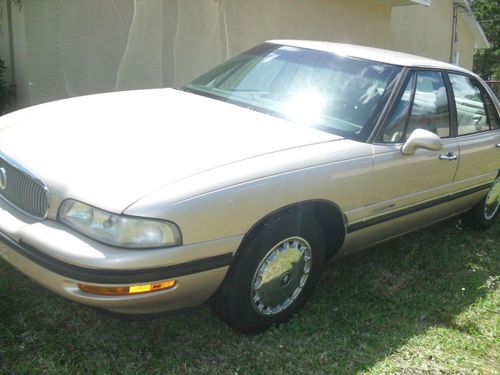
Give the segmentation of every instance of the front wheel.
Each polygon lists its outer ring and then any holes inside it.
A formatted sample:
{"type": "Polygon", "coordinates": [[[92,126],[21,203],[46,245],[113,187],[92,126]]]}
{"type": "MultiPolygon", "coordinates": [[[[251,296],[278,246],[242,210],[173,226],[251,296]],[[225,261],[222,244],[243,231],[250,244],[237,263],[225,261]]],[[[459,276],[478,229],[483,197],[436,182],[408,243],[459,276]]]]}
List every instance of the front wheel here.
{"type": "Polygon", "coordinates": [[[225,280],[214,297],[213,310],[223,320],[236,330],[245,333],[256,333],[261,332],[272,326],[286,321],[305,304],[319,277],[325,258],[325,246],[324,237],[321,227],[313,217],[308,217],[300,212],[290,212],[261,225],[250,237],[238,252],[225,280]]]}
{"type": "Polygon", "coordinates": [[[500,175],[493,184],[489,191],[487,196],[465,215],[465,222],[470,226],[477,229],[488,229],[495,223],[500,211],[500,175]]]}

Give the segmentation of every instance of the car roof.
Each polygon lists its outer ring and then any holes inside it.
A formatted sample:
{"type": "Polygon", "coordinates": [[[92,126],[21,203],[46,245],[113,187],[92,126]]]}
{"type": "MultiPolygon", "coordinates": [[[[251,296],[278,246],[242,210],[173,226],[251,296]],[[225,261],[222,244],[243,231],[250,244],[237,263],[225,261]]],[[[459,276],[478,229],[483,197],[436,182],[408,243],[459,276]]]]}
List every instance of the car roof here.
{"type": "Polygon", "coordinates": [[[315,50],[329,52],[340,55],[382,62],[388,64],[411,67],[419,67],[434,68],[458,71],[470,74],[473,73],[463,68],[444,62],[420,56],[378,48],[350,44],[318,41],[296,40],[271,40],[267,42],[270,43],[315,50]]]}

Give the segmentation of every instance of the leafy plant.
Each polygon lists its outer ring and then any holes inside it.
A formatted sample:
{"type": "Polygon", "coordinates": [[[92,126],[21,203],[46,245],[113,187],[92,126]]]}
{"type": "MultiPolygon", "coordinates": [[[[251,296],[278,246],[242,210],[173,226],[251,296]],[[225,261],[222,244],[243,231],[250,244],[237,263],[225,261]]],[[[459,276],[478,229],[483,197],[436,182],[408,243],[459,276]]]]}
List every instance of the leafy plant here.
{"type": "Polygon", "coordinates": [[[500,1],[496,0],[474,0],[471,4],[476,18],[481,25],[491,45],[491,49],[481,49],[477,51],[474,57],[474,71],[485,79],[500,80],[500,1]]]}
{"type": "Polygon", "coordinates": [[[15,95],[15,86],[6,82],[4,77],[7,70],[8,69],[5,64],[3,60],[0,60],[0,115],[5,114],[8,110],[9,106],[14,103],[15,95]]]}

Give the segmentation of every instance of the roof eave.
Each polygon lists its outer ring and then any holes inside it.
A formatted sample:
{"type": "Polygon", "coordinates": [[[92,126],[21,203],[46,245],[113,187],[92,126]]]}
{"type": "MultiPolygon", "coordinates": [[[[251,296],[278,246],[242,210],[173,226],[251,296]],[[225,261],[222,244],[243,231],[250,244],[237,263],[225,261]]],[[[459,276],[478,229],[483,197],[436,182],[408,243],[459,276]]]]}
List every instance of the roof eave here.
{"type": "Polygon", "coordinates": [[[482,28],[476,19],[472,12],[469,1],[467,0],[455,0],[455,4],[458,4],[466,8],[470,11],[472,15],[469,15],[465,13],[459,13],[463,15],[466,24],[472,35],[474,39],[474,47],[477,49],[486,49],[492,47],[488,40],[482,28]]]}
{"type": "Polygon", "coordinates": [[[469,27],[471,30],[474,37],[474,41],[475,41],[474,45],[476,49],[486,49],[491,48],[491,44],[488,40],[482,28],[475,18],[471,17],[467,17],[466,23],[471,24],[469,27]]]}

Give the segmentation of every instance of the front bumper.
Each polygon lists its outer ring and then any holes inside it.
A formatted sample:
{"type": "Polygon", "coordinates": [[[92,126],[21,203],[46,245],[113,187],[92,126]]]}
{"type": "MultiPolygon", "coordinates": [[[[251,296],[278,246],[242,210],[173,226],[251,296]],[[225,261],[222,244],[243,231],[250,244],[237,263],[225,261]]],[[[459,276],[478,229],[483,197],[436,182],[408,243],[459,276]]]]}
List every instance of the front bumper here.
{"type": "Polygon", "coordinates": [[[0,203],[0,243],[0,254],[6,261],[41,285],[70,300],[123,314],[148,314],[181,309],[203,304],[215,292],[225,276],[235,250],[241,240],[241,236],[165,249],[149,250],[128,250],[113,248],[100,244],[81,236],[60,224],[52,221],[34,222],[0,203]],[[78,288],[78,283],[96,286],[130,286],[147,283],[152,283],[173,279],[177,282],[173,288],[149,293],[120,296],[97,295],[84,292],[78,288]]]}

